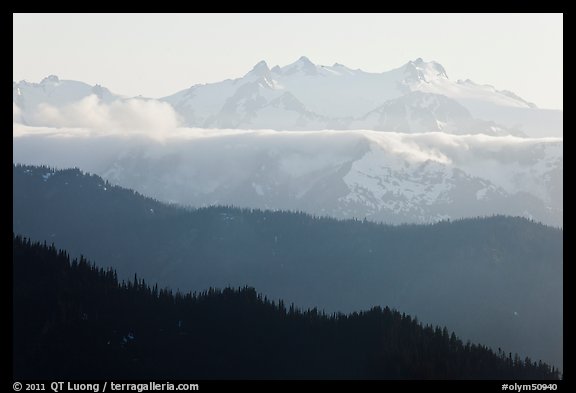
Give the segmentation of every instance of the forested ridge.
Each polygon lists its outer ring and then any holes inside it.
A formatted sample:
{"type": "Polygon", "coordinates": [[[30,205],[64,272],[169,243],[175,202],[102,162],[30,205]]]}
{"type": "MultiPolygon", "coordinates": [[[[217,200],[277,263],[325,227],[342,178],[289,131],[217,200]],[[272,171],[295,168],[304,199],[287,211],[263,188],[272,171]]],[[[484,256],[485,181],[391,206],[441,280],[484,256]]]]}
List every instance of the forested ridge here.
{"type": "Polygon", "coordinates": [[[209,287],[253,287],[272,299],[280,299],[304,308],[317,307],[328,312],[350,312],[385,304],[418,317],[422,322],[448,326],[464,339],[482,343],[496,350],[500,347],[546,361],[562,369],[562,307],[563,231],[517,217],[499,216],[440,222],[435,224],[391,226],[358,220],[341,221],[294,212],[254,210],[220,206],[192,209],[166,205],[77,169],[55,170],[45,167],[13,165],[13,230],[36,240],[54,242],[74,256],[85,255],[91,260],[115,268],[121,279],[130,279],[135,273],[149,281],[175,289],[201,291],[209,287]]]}
{"type": "Polygon", "coordinates": [[[182,293],[160,288],[136,277],[129,281],[119,281],[115,270],[96,267],[83,257],[71,261],[67,252],[13,234],[14,313],[13,378],[146,378],[243,378],[442,379],[550,379],[559,377],[557,371],[546,364],[501,351],[495,352],[482,345],[464,343],[445,328],[423,325],[410,316],[387,307],[374,307],[367,311],[326,315],[316,309],[301,310],[291,305],[268,300],[250,287],[213,289],[198,293],[182,293]]]}

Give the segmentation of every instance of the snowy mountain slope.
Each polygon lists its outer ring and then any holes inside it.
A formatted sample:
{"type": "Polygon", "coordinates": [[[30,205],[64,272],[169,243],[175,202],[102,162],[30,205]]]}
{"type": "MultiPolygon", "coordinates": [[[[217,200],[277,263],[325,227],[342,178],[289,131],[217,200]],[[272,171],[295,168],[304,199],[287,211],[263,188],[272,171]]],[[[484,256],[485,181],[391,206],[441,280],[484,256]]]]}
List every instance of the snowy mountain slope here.
{"type": "Polygon", "coordinates": [[[426,222],[431,219],[450,218],[469,215],[484,215],[494,211],[540,219],[548,217],[547,223],[562,224],[562,201],[557,199],[558,191],[562,189],[562,143],[550,141],[545,143],[523,142],[527,140],[515,138],[503,143],[496,138],[477,136],[447,137],[427,134],[416,135],[412,138],[402,137],[398,146],[416,144],[417,150],[409,149],[407,154],[393,147],[400,154],[389,156],[380,146],[390,144],[390,135],[369,134],[373,141],[370,151],[354,163],[344,180],[351,192],[340,198],[340,202],[347,206],[353,216],[357,216],[361,208],[373,218],[381,216],[384,211],[393,211],[395,217],[416,217],[418,222],[426,222]]]}
{"type": "MultiPolygon", "coordinates": [[[[433,61],[426,62],[420,58],[390,71],[379,73],[371,73],[352,69],[337,63],[332,66],[316,65],[304,56],[293,63],[282,67],[276,66],[270,69],[265,61],[261,61],[242,77],[215,83],[196,85],[159,100],[171,104],[184,126],[206,128],[270,129],[281,130],[364,129],[404,132],[425,132],[440,131],[460,134],[471,133],[486,133],[492,135],[562,136],[563,128],[562,111],[541,110],[512,92],[497,89],[489,85],[479,85],[469,80],[452,82],[443,66],[433,61]]],[[[51,75],[38,84],[25,82],[13,83],[14,119],[25,124],[43,126],[42,117],[37,115],[45,103],[58,109],[93,94],[104,103],[124,99],[99,86],[92,87],[81,82],[63,81],[51,75]]]]}
{"type": "MultiPolygon", "coordinates": [[[[425,62],[420,58],[388,72],[372,73],[351,69],[337,63],[332,66],[316,65],[304,56],[295,62],[283,67],[276,66],[270,69],[264,61],[257,64],[252,71],[241,78],[207,85],[198,85],[163,99],[173,105],[186,120],[186,125],[200,127],[268,128],[288,131],[293,125],[294,113],[287,117],[275,111],[272,119],[265,114],[258,120],[260,108],[254,108],[251,121],[234,124],[226,124],[224,107],[231,98],[243,94],[245,84],[253,83],[259,77],[262,88],[280,92],[289,92],[302,106],[302,111],[311,114],[312,121],[300,113],[299,127],[295,129],[312,130],[331,128],[344,129],[366,128],[378,130],[383,129],[382,121],[375,124],[365,121],[375,110],[397,98],[402,102],[409,99],[411,92],[428,93],[444,97],[444,101],[439,101],[439,106],[448,105],[442,112],[449,112],[456,102],[468,110],[472,116],[483,121],[471,127],[469,119],[463,124],[456,123],[453,127],[477,130],[490,133],[521,133],[523,129],[531,135],[562,135],[561,112],[541,110],[512,92],[497,89],[489,85],[480,85],[468,80],[451,82],[443,66],[435,62],[425,62]],[[546,113],[547,122],[535,125],[533,121],[524,120],[526,115],[531,119],[542,117],[541,113],[546,113]],[[503,126],[485,124],[503,119],[503,126]],[[498,131],[489,132],[493,125],[498,131]]],[[[401,119],[397,113],[392,125],[396,131],[419,132],[436,131],[444,121],[429,114],[433,121],[426,121],[415,129],[399,129],[410,124],[409,118],[401,119]]]]}
{"type": "Polygon", "coordinates": [[[473,117],[487,121],[492,121],[505,127],[521,130],[526,134],[534,137],[563,136],[563,112],[558,110],[540,109],[534,104],[523,99],[514,93],[506,90],[497,90],[493,85],[482,85],[475,83],[469,79],[453,81],[449,80],[445,73],[432,71],[435,67],[440,66],[433,62],[427,63],[420,59],[407,64],[408,69],[411,63],[421,76],[417,78],[405,79],[406,86],[412,91],[418,91],[446,96],[455,100],[468,109],[473,117]]]}
{"type": "Polygon", "coordinates": [[[563,225],[563,175],[562,140],[435,133],[412,134],[368,131],[334,131],[298,132],[211,130],[188,130],[160,141],[143,137],[109,136],[91,138],[73,137],[75,130],[58,130],[51,134],[37,134],[23,130],[13,141],[14,162],[53,165],[57,167],[76,167],[96,173],[112,182],[138,191],[164,201],[196,206],[224,204],[246,207],[297,210],[343,218],[355,217],[388,222],[430,222],[445,218],[455,218],[498,213],[523,216],[554,225],[563,225]]]}
{"type": "Polygon", "coordinates": [[[35,116],[41,105],[46,104],[57,108],[74,103],[78,102],[91,95],[95,95],[100,101],[108,103],[113,101],[119,97],[113,94],[107,89],[99,85],[91,86],[85,83],[71,80],[60,80],[57,76],[51,75],[44,79],[39,83],[31,83],[23,81],[17,83],[13,81],[13,104],[17,107],[21,117],[21,121],[26,124],[42,126],[46,124],[39,123],[35,116]]]}
{"type": "Polygon", "coordinates": [[[514,93],[506,90],[497,90],[494,86],[477,84],[469,79],[463,80],[451,81],[442,66],[435,62],[425,62],[421,58],[410,62],[404,66],[404,79],[400,82],[409,90],[440,95],[451,98],[466,108],[474,118],[485,121],[494,122],[503,127],[520,131],[531,137],[544,137],[548,136],[563,137],[563,112],[559,110],[540,109],[534,104],[525,100],[514,93]]]}
{"type": "Polygon", "coordinates": [[[419,57],[416,61],[411,61],[404,66],[405,76],[403,83],[412,91],[418,91],[443,95],[457,100],[485,102],[501,106],[523,108],[536,108],[535,104],[526,101],[512,92],[504,90],[498,90],[490,85],[479,85],[468,79],[464,81],[460,80],[454,82],[449,79],[443,67],[434,61],[430,62],[426,62],[419,57]]]}
{"type": "Polygon", "coordinates": [[[505,127],[521,130],[530,137],[545,137],[550,136],[563,137],[563,111],[546,109],[523,108],[499,106],[494,104],[484,102],[465,100],[460,100],[470,111],[473,116],[479,119],[491,120],[505,127]]]}
{"type": "Polygon", "coordinates": [[[333,118],[361,116],[390,99],[397,98],[403,94],[402,86],[398,84],[398,71],[380,74],[369,73],[359,70],[353,70],[337,63],[332,66],[315,65],[307,57],[301,57],[298,61],[282,68],[273,68],[272,76],[283,89],[291,92],[310,110],[321,115],[333,118]]]}
{"type": "Polygon", "coordinates": [[[392,100],[388,101],[381,106],[362,117],[351,122],[347,125],[347,129],[367,129],[381,131],[407,132],[411,133],[439,131],[455,134],[475,134],[482,133],[490,135],[524,135],[520,132],[512,129],[507,129],[494,123],[475,119],[471,115],[467,109],[454,100],[442,95],[414,91],[392,100]]]}
{"type": "MultiPolygon", "coordinates": [[[[204,126],[198,122],[190,122],[191,118],[187,112],[193,112],[198,120],[217,115],[229,98],[236,94],[243,85],[251,83],[260,77],[263,81],[262,85],[279,92],[289,92],[304,105],[307,111],[330,119],[360,116],[388,100],[403,95],[397,82],[399,71],[393,71],[387,75],[367,73],[360,70],[352,70],[342,65],[326,66],[315,65],[304,56],[295,62],[283,67],[275,66],[270,70],[265,62],[261,61],[247,74],[242,78],[204,85],[197,85],[168,97],[162,99],[171,103],[181,115],[189,121],[186,125],[193,126],[204,126]],[[212,104],[207,107],[206,102],[212,104]]],[[[267,128],[287,129],[280,121],[275,124],[268,124],[267,128]]]]}

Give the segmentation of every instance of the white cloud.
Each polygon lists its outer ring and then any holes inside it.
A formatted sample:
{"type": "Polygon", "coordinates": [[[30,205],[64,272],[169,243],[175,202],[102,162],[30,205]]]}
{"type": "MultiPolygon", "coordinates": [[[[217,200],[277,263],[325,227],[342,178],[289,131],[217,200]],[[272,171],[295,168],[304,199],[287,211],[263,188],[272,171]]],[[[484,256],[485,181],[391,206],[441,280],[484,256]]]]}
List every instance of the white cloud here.
{"type": "MultiPolygon", "coordinates": [[[[105,156],[114,150],[121,155],[121,151],[139,151],[155,157],[179,157],[178,163],[188,168],[204,168],[216,166],[222,168],[222,175],[233,172],[236,166],[252,165],[256,160],[279,157],[281,167],[292,168],[292,172],[307,173],[358,159],[369,152],[377,152],[381,165],[398,168],[432,162],[453,167],[465,168],[470,172],[481,175],[486,171],[495,172],[504,165],[529,168],[541,158],[545,152],[533,149],[554,149],[553,157],[562,157],[562,138],[523,138],[507,136],[502,137],[482,135],[455,135],[440,133],[410,134],[362,130],[348,131],[301,131],[245,130],[178,128],[172,112],[156,101],[137,101],[107,106],[99,103],[95,105],[92,99],[67,109],[65,114],[46,107],[43,114],[47,123],[58,124],[59,128],[43,127],[32,127],[14,123],[13,131],[15,156],[22,154],[35,162],[41,157],[32,158],[25,150],[16,149],[16,141],[24,137],[35,138],[40,145],[48,139],[55,141],[65,139],[72,143],[77,140],[77,145],[85,146],[90,155],[105,156]],[[293,163],[299,163],[297,172],[293,163]],[[109,143],[101,143],[105,138],[109,143]]],[[[59,146],[56,142],[44,158],[49,162],[69,153],[59,151],[59,146]]]]}
{"type": "Polygon", "coordinates": [[[169,104],[154,100],[135,98],[124,100],[117,100],[109,104],[101,101],[93,94],[80,101],[61,108],[57,108],[46,104],[40,104],[32,116],[31,123],[54,128],[81,128],[89,130],[91,134],[128,134],[135,133],[144,134],[156,138],[162,138],[165,133],[173,131],[177,128],[179,123],[178,116],[169,104]]]}

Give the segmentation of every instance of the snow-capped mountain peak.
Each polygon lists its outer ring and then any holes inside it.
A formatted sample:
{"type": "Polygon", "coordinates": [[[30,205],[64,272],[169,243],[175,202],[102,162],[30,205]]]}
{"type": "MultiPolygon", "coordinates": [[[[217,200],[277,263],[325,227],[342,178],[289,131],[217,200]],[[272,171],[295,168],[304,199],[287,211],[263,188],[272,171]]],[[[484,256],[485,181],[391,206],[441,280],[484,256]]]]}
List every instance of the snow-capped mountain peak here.
{"type": "Polygon", "coordinates": [[[430,82],[437,79],[448,79],[447,73],[442,65],[434,61],[426,62],[421,58],[409,62],[404,66],[405,78],[405,82],[416,82],[420,81],[425,82],[430,82]]]}
{"type": "Polygon", "coordinates": [[[247,73],[246,76],[252,75],[259,76],[266,76],[270,74],[270,70],[266,62],[267,61],[262,60],[255,65],[250,72],[247,73]]]}
{"type": "Polygon", "coordinates": [[[296,64],[300,65],[303,67],[315,67],[315,63],[311,62],[309,58],[305,56],[301,56],[296,62],[296,64]]]}
{"type": "MultiPolygon", "coordinates": [[[[418,58],[388,72],[370,72],[349,68],[342,64],[324,65],[314,64],[307,56],[301,56],[298,60],[282,67],[276,64],[271,70],[264,59],[243,76],[214,83],[200,84],[159,99],[172,105],[185,126],[217,128],[223,126],[237,128],[288,130],[353,129],[359,127],[365,129],[411,133],[437,131],[456,133],[525,134],[531,136],[562,135],[562,111],[538,110],[535,105],[506,90],[497,90],[494,86],[477,84],[468,79],[455,81],[450,80],[444,67],[439,63],[418,58]],[[407,96],[414,91],[448,98],[418,99],[419,95],[407,96]],[[471,116],[460,115],[463,111],[454,104],[462,106],[471,116]]],[[[99,86],[91,86],[86,83],[60,79],[52,74],[40,83],[13,82],[13,101],[18,118],[30,125],[40,104],[46,104],[57,107],[70,104],[93,94],[106,103],[122,98],[99,86]]]]}
{"type": "Polygon", "coordinates": [[[270,70],[266,62],[262,60],[255,65],[250,72],[247,73],[244,78],[250,80],[261,80],[262,84],[269,87],[274,87],[274,81],[270,70]]]}
{"type": "Polygon", "coordinates": [[[286,76],[296,74],[300,74],[312,76],[318,74],[318,70],[316,65],[309,60],[306,56],[301,56],[297,61],[293,63],[281,68],[281,73],[286,76]]]}

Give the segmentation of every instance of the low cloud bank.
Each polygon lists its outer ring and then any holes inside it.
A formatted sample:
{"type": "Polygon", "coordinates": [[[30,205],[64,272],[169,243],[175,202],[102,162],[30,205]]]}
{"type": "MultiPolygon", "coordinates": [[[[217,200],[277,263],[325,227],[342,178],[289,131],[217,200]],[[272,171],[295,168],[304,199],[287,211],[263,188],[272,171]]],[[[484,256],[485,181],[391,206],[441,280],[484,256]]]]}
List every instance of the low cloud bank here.
{"type": "MultiPolygon", "coordinates": [[[[29,125],[38,127],[61,128],[79,128],[87,130],[89,134],[129,134],[133,133],[146,134],[154,139],[177,128],[179,124],[178,116],[174,110],[169,104],[154,100],[136,98],[124,100],[117,100],[110,103],[101,102],[96,95],[90,95],[79,101],[59,108],[44,103],[39,105],[26,120],[29,125]]],[[[14,122],[18,123],[22,122],[20,109],[13,102],[14,122]]]]}

